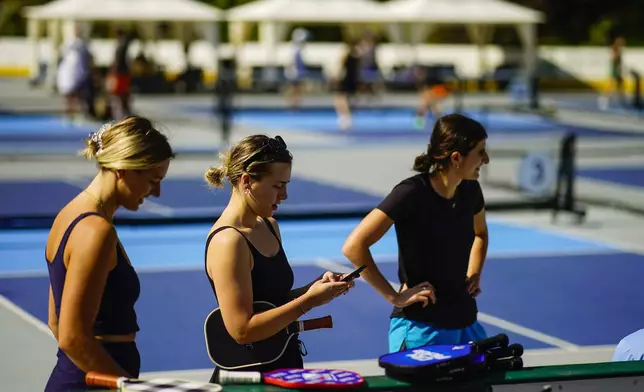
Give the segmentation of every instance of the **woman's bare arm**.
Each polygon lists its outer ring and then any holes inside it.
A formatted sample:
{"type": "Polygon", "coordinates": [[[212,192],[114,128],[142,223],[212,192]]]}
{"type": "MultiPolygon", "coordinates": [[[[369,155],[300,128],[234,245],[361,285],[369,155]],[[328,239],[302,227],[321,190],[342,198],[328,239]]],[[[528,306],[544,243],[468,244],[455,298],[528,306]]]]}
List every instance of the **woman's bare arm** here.
{"type": "Polygon", "coordinates": [[[58,338],[59,346],[80,369],[86,372],[95,371],[120,376],[133,376],[126,373],[107,352],[94,336],[93,326],[101,301],[108,274],[116,266],[116,250],[117,238],[113,227],[102,218],[92,216],[81,221],[70,237],[69,260],[58,325],[58,338]]]}
{"type": "Polygon", "coordinates": [[[50,284],[49,293],[48,318],[48,326],[51,331],[56,339],[58,341],[58,318],[56,314],[55,303],[51,286],[50,284]]]}
{"type": "Polygon", "coordinates": [[[245,240],[240,233],[233,230],[224,230],[213,237],[208,249],[207,260],[207,266],[209,275],[215,284],[217,297],[225,327],[232,338],[240,344],[246,344],[266,339],[276,334],[302,315],[306,300],[295,299],[284,305],[258,314],[253,314],[253,298],[251,274],[252,264],[252,257],[245,240]]]}
{"type": "Polygon", "coordinates": [[[355,267],[367,266],[360,275],[390,303],[399,307],[405,307],[416,302],[422,302],[426,307],[430,300],[435,303],[436,299],[433,287],[427,281],[410,288],[406,287],[400,293],[396,292],[379,270],[370,251],[370,247],[383,237],[393,224],[393,220],[379,209],[374,209],[367,215],[353,231],[346,240],[342,250],[344,255],[350,260],[355,267]]]}
{"type": "Polygon", "coordinates": [[[365,265],[366,267],[360,275],[385,298],[388,302],[393,303],[397,293],[378,269],[369,248],[383,237],[393,224],[393,222],[385,213],[378,209],[374,209],[366,216],[347,238],[342,249],[343,254],[350,260],[355,267],[365,265]]]}

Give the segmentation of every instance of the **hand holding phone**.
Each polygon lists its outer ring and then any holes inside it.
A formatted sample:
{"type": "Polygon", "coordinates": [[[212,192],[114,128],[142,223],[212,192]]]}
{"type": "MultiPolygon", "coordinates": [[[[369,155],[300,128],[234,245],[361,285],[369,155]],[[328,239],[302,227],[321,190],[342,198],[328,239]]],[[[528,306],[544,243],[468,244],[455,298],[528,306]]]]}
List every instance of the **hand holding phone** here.
{"type": "Polygon", "coordinates": [[[367,267],[363,265],[349,274],[343,278],[342,277],[341,282],[348,282],[353,280],[359,277],[361,272],[367,267]]]}

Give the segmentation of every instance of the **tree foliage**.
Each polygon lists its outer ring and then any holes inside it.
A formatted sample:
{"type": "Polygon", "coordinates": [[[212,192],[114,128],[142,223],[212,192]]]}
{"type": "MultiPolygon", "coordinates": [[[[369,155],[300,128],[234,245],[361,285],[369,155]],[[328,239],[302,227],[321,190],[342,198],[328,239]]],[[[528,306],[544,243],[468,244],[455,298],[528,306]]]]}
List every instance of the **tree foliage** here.
{"type": "Polygon", "coordinates": [[[0,0],[0,35],[18,36],[22,36],[26,35],[26,22],[22,12],[23,7],[26,6],[40,5],[48,2],[44,0],[0,0]]]}
{"type": "MultiPolygon", "coordinates": [[[[538,27],[539,43],[547,45],[606,45],[615,34],[623,34],[629,46],[644,45],[644,31],[641,27],[642,21],[642,0],[509,0],[543,12],[546,16],[546,22],[538,27]]],[[[27,33],[25,20],[21,12],[21,6],[46,4],[49,0],[0,0],[0,35],[23,36],[27,33]]],[[[429,37],[429,42],[469,42],[465,29],[460,26],[449,26],[439,30],[429,37]]],[[[314,41],[336,41],[342,38],[342,27],[331,25],[307,26],[311,31],[314,41]]],[[[494,43],[504,45],[515,45],[519,43],[515,30],[508,27],[498,27],[493,37],[494,43]]],[[[256,0],[198,0],[222,9],[227,9],[256,0]]],[[[223,39],[226,37],[226,29],[222,28],[223,39]]],[[[346,12],[350,12],[349,5],[346,12]]],[[[382,2],[387,0],[375,0],[382,2]]]]}

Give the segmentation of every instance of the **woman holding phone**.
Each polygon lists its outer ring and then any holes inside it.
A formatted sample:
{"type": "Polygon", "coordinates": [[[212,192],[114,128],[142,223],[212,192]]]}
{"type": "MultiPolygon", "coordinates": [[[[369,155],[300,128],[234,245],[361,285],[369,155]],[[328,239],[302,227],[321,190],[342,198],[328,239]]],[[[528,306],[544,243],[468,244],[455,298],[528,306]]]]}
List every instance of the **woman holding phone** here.
{"type": "MultiPolygon", "coordinates": [[[[243,139],[222,155],[220,166],[210,168],[205,175],[206,181],[213,187],[223,187],[223,181],[228,180],[232,189],[229,203],[211,229],[206,239],[205,266],[207,276],[219,305],[225,329],[219,333],[232,337],[237,344],[248,345],[271,338],[314,308],[328,303],[338,296],[348,291],[355,284],[351,281],[342,282],[343,275],[329,271],[304,287],[293,289],[294,275],[283,247],[279,226],[273,215],[283,201],[288,198],[287,187],[291,177],[292,157],[283,139],[278,136],[274,138],[263,135],[252,135],[243,139]],[[252,311],[256,301],[265,301],[276,306],[272,309],[259,313],[252,311]]],[[[279,358],[273,362],[243,368],[244,371],[256,371],[265,372],[281,368],[303,368],[302,343],[297,339],[291,339],[279,358]]],[[[217,382],[220,367],[216,366],[210,382],[217,382]]]]}

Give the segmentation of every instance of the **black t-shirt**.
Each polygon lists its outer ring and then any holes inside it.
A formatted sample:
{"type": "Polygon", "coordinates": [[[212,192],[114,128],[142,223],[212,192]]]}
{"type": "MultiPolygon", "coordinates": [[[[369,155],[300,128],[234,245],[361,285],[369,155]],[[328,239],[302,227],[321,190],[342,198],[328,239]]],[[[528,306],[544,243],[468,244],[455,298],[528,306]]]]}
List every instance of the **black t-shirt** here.
{"type": "Polygon", "coordinates": [[[428,174],[422,173],[406,179],[396,185],[392,191],[377,207],[393,220],[399,249],[399,264],[398,273],[400,282],[412,287],[424,281],[430,282],[436,290],[437,304],[430,303],[426,308],[422,308],[422,303],[416,303],[402,309],[394,308],[392,317],[401,317],[430,324],[440,328],[450,329],[463,328],[476,321],[477,307],[475,299],[467,293],[466,278],[471,248],[474,240],[474,216],[484,208],[484,199],[479,183],[474,180],[463,180],[458,186],[454,197],[450,201],[438,194],[431,185],[428,174]]]}

